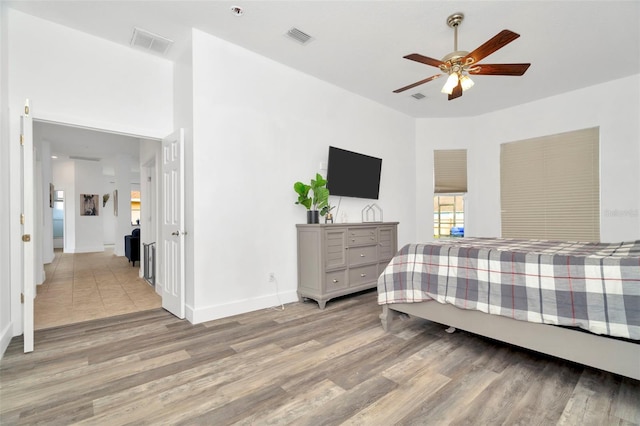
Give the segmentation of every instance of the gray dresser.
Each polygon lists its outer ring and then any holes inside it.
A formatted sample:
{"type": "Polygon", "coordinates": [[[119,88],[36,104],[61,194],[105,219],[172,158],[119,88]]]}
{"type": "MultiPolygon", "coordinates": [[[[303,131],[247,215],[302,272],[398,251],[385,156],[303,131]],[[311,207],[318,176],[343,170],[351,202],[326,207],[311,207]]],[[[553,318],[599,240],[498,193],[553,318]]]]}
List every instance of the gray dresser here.
{"type": "Polygon", "coordinates": [[[298,270],[298,299],[310,298],[317,301],[320,308],[324,309],[326,302],[333,298],[376,287],[377,279],[397,250],[397,222],[380,222],[376,223],[314,224],[297,224],[298,270]]]}

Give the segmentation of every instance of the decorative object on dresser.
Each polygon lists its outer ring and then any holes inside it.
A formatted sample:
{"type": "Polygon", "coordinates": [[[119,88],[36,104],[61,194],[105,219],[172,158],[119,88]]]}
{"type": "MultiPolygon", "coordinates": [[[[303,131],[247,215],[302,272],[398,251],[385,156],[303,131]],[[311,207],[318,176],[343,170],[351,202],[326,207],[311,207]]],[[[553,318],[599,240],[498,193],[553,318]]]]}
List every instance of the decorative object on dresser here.
{"type": "Polygon", "coordinates": [[[362,213],[362,223],[369,222],[383,222],[383,212],[381,208],[375,203],[372,204],[365,206],[362,210],[361,215],[362,213]],[[379,213],[379,218],[378,216],[379,213]]]}
{"type": "Polygon", "coordinates": [[[298,199],[295,204],[303,205],[307,210],[307,224],[319,223],[319,216],[327,214],[329,210],[329,191],[326,187],[327,181],[320,174],[316,174],[315,179],[311,179],[309,186],[299,181],[294,183],[294,190],[298,195],[298,199]],[[313,193],[313,197],[309,197],[309,192],[313,193]]]}
{"type": "Polygon", "coordinates": [[[297,225],[298,267],[298,297],[302,301],[306,298],[312,299],[318,302],[320,309],[324,309],[327,301],[337,297],[376,287],[378,277],[397,251],[397,222],[372,223],[313,224],[297,225]]]}

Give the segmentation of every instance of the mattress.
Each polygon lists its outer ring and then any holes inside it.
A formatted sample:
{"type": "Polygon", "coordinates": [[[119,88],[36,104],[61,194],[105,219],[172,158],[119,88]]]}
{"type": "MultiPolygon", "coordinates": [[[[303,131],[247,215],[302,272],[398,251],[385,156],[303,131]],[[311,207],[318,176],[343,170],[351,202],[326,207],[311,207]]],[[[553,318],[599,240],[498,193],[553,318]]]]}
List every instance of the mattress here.
{"type": "Polygon", "coordinates": [[[378,281],[378,304],[413,303],[433,300],[463,309],[471,309],[524,321],[576,327],[598,334],[640,340],[640,241],[609,243],[562,242],[552,241],[480,238],[464,238],[423,244],[408,244],[400,250],[381,274],[378,281]]]}

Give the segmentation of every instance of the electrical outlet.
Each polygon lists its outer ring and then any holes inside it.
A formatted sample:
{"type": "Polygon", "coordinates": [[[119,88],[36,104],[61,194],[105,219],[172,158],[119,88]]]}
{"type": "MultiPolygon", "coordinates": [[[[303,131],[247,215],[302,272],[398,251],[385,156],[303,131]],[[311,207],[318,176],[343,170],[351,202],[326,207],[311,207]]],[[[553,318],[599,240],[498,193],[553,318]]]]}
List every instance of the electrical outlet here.
{"type": "Polygon", "coordinates": [[[274,272],[270,272],[269,275],[269,282],[274,282],[275,280],[275,274],[274,272]]]}

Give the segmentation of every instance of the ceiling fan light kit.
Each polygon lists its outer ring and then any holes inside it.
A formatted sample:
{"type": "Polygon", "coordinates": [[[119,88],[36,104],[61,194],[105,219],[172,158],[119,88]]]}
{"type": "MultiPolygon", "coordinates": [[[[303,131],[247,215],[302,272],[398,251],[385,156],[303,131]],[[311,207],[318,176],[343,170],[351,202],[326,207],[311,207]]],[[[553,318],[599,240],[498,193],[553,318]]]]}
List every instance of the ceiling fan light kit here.
{"type": "Polygon", "coordinates": [[[458,27],[464,19],[463,13],[454,13],[447,18],[447,25],[454,29],[454,50],[445,56],[441,61],[415,53],[404,56],[404,58],[439,68],[443,74],[438,74],[393,91],[399,93],[438,78],[444,75],[448,75],[447,81],[440,92],[447,94],[449,100],[455,99],[461,96],[463,92],[471,88],[474,84],[468,74],[485,75],[522,76],[531,64],[526,63],[516,64],[501,64],[481,65],[477,63],[520,36],[516,33],[505,29],[476,49],[471,52],[458,50],[458,27]]]}

